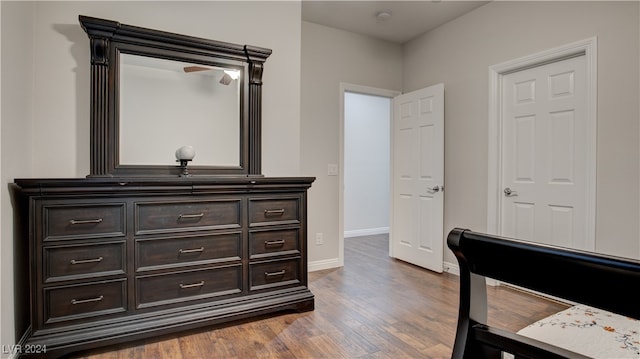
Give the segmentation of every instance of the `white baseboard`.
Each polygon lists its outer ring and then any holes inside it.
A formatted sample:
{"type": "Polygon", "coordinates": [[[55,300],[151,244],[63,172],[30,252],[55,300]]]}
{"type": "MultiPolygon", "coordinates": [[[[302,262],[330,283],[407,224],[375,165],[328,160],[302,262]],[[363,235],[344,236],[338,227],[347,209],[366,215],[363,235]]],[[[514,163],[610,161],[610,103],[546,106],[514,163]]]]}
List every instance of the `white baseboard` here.
{"type": "MultiPolygon", "coordinates": [[[[454,263],[447,262],[443,262],[444,272],[447,272],[455,275],[460,276],[460,272],[459,265],[454,263]]],[[[486,278],[486,282],[488,286],[496,286],[500,285],[500,282],[494,279],[490,278],[486,278]]]]}
{"type": "MultiPolygon", "coordinates": [[[[343,267],[339,263],[338,258],[329,259],[314,261],[308,263],[308,271],[310,272],[322,270],[343,267]]],[[[458,264],[447,262],[443,262],[443,271],[449,273],[459,276],[460,272],[458,264]]]]}
{"type": "Polygon", "coordinates": [[[459,276],[460,275],[460,271],[459,267],[457,263],[455,263],[445,262],[447,261],[443,262],[443,271],[449,273],[459,276]]]}
{"type": "Polygon", "coordinates": [[[310,262],[308,264],[308,271],[310,272],[328,269],[336,268],[341,267],[341,266],[337,257],[332,259],[322,260],[310,262]]]}
{"type": "Polygon", "coordinates": [[[363,236],[370,235],[385,234],[389,233],[389,227],[378,227],[380,228],[376,228],[362,229],[356,230],[344,231],[344,238],[363,236]]]}

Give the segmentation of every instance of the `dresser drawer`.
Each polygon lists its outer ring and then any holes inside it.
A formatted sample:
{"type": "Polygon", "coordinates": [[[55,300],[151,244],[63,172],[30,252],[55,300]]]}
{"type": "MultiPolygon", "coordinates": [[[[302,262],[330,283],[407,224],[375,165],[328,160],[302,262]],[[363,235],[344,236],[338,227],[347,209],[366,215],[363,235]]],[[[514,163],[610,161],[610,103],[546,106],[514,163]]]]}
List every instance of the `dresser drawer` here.
{"type": "Polygon", "coordinates": [[[259,199],[255,198],[249,200],[249,219],[251,225],[263,225],[289,223],[299,223],[300,219],[300,199],[296,197],[292,198],[277,198],[259,199]]]}
{"type": "Polygon", "coordinates": [[[125,273],[125,242],[113,242],[88,245],[76,245],[49,247],[43,248],[44,276],[43,280],[46,282],[87,278],[125,273]]]}
{"type": "Polygon", "coordinates": [[[43,210],[44,233],[43,236],[43,241],[83,238],[125,236],[125,203],[115,203],[113,204],[84,204],[62,205],[44,205],[43,210]]]}
{"type": "Polygon", "coordinates": [[[77,320],[122,312],[126,312],[126,279],[120,280],[73,286],[50,288],[44,289],[44,318],[46,324],[50,324],[63,321],[77,320]]]}
{"type": "Polygon", "coordinates": [[[250,242],[250,258],[252,259],[272,255],[277,255],[296,254],[300,253],[299,232],[301,231],[297,228],[291,228],[293,229],[273,230],[252,232],[249,234],[250,242]]]}
{"type": "Polygon", "coordinates": [[[140,240],[136,240],[136,261],[138,270],[150,270],[179,265],[192,264],[202,264],[241,259],[242,237],[241,233],[227,233],[225,234],[193,236],[186,237],[156,238],[140,240]]]}
{"type": "Polygon", "coordinates": [[[300,258],[296,258],[294,259],[289,259],[265,262],[255,263],[250,264],[250,290],[257,290],[276,287],[294,285],[301,283],[300,274],[300,258]]]}
{"type": "Polygon", "coordinates": [[[240,228],[242,224],[242,203],[240,199],[233,199],[229,200],[191,201],[135,203],[135,212],[136,234],[171,232],[217,229],[228,228],[240,228]]]}
{"type": "Polygon", "coordinates": [[[209,298],[240,293],[242,289],[242,264],[230,266],[172,273],[142,277],[138,277],[136,285],[137,295],[137,308],[143,308],[153,306],[169,304],[193,300],[209,298]]]}

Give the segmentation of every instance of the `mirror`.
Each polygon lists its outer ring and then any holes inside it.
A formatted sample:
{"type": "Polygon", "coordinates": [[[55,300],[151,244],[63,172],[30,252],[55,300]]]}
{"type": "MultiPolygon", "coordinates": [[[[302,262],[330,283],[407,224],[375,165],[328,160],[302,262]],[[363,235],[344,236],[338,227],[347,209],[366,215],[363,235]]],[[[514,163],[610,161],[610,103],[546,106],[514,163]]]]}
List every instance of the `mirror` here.
{"type": "Polygon", "coordinates": [[[119,100],[119,164],[128,166],[163,165],[176,161],[174,151],[183,145],[190,145],[196,150],[196,156],[189,166],[213,166],[240,167],[240,96],[241,70],[236,68],[209,66],[128,54],[120,54],[119,100]]]}
{"type": "Polygon", "coordinates": [[[189,173],[194,176],[228,175],[261,176],[261,81],[263,65],[272,50],[246,45],[239,45],[121,24],[114,21],[80,16],[79,21],[90,38],[91,62],[91,170],[89,177],[166,176],[179,176],[182,171],[175,158],[175,151],[184,145],[193,146],[197,155],[189,165],[189,173]]]}

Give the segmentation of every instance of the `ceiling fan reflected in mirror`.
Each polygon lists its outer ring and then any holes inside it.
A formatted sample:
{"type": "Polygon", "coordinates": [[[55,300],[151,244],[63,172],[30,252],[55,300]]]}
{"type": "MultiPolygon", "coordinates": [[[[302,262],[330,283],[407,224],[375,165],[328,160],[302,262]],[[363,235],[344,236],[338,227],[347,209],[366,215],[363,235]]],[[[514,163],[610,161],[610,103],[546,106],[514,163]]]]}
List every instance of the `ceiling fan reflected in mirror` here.
{"type": "MultiPolygon", "coordinates": [[[[240,71],[236,70],[225,69],[222,77],[219,82],[224,85],[228,85],[234,80],[238,79],[240,76],[240,71]]],[[[204,71],[218,70],[218,68],[202,66],[192,65],[183,67],[184,72],[187,73],[195,72],[204,71]]]]}

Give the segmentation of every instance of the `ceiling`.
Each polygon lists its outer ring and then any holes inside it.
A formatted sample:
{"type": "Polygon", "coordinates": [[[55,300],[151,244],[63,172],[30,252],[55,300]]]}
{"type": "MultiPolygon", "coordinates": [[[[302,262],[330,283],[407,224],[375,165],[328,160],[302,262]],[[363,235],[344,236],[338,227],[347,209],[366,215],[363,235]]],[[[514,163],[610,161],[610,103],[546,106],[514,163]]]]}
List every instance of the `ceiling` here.
{"type": "Polygon", "coordinates": [[[454,19],[489,2],[487,1],[429,0],[415,1],[337,1],[302,0],[302,20],[402,44],[444,23],[454,19]],[[381,12],[385,12],[392,15],[386,19],[378,19],[376,15],[381,12]]]}

